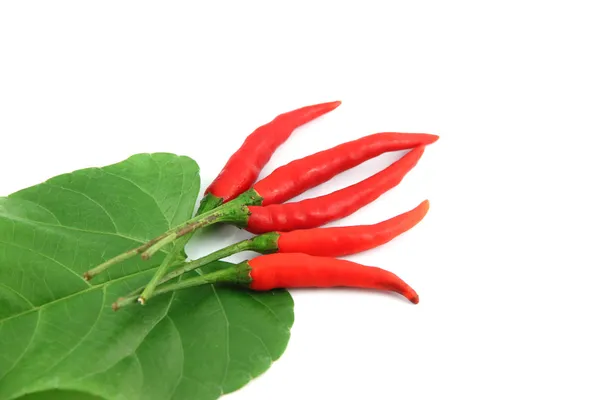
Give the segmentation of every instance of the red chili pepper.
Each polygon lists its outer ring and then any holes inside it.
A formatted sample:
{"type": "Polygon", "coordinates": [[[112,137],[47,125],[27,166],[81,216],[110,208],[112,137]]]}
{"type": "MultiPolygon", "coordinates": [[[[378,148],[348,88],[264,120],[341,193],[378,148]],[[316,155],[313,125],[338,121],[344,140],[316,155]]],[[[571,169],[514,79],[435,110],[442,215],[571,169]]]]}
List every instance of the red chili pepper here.
{"type": "MultiPolygon", "coordinates": [[[[234,198],[251,187],[260,173],[275,151],[283,142],[287,140],[294,130],[304,124],[316,118],[337,108],[341,103],[340,101],[318,104],[305,107],[282,114],[278,116],[270,122],[258,128],[248,136],[242,145],[229,159],[217,177],[205,191],[205,195],[215,196],[219,202],[226,202],[234,198]]],[[[215,202],[214,198],[211,202],[215,202]]]]}
{"type": "Polygon", "coordinates": [[[393,273],[376,267],[369,267],[349,261],[326,257],[320,257],[297,253],[275,254],[259,256],[247,262],[250,268],[250,289],[264,291],[277,288],[342,287],[362,288],[394,291],[404,296],[416,305],[420,301],[416,292],[407,284],[393,273]]]}
{"type": "Polygon", "coordinates": [[[429,202],[425,200],[415,208],[407,212],[377,224],[342,227],[320,228],[297,230],[289,232],[269,232],[233,244],[218,250],[196,260],[190,261],[168,273],[160,282],[162,284],[183,274],[216,261],[244,251],[252,251],[264,254],[277,252],[282,253],[302,253],[317,256],[337,257],[354,254],[374,248],[384,244],[415,226],[425,217],[429,208],[429,202]]]}
{"type": "Polygon", "coordinates": [[[338,146],[305,158],[298,163],[293,162],[284,167],[279,168],[272,178],[267,177],[256,185],[266,193],[264,198],[256,189],[250,189],[239,195],[236,199],[197,216],[138,247],[117,256],[90,270],[83,275],[89,279],[115,264],[141,253],[143,258],[148,259],[157,251],[169,243],[200,228],[221,222],[235,224],[254,233],[276,231],[286,231],[316,227],[348,215],[377,198],[383,193],[399,183],[403,177],[416,163],[423,152],[423,144],[434,143],[439,136],[423,134],[380,133],[352,142],[346,146],[338,146]],[[328,180],[337,174],[383,152],[403,149],[416,144],[420,144],[400,160],[374,176],[347,188],[321,197],[283,205],[271,204],[265,207],[252,207],[265,203],[288,199],[311,187],[328,180]],[[334,168],[329,167],[328,156],[332,159],[334,168]]]}
{"type": "Polygon", "coordinates": [[[261,206],[248,206],[249,216],[246,220],[229,221],[241,225],[247,230],[253,233],[261,233],[275,231],[289,231],[317,227],[349,215],[378,198],[382,194],[400,183],[403,178],[417,163],[424,151],[424,147],[420,146],[412,150],[403,157],[382,171],[358,183],[327,195],[292,203],[270,205],[265,207],[261,206]]]}
{"type": "Polygon", "coordinates": [[[424,218],[429,208],[429,202],[426,200],[412,210],[377,224],[345,227],[338,227],[297,230],[280,233],[277,242],[278,252],[285,253],[303,253],[318,256],[338,257],[357,253],[371,249],[386,243],[412,228],[424,218]]]}
{"type": "Polygon", "coordinates": [[[389,152],[409,149],[434,143],[440,137],[429,134],[411,134],[391,132],[384,132],[370,135],[337,146],[291,162],[274,170],[271,174],[258,182],[252,187],[262,199],[261,205],[280,204],[316,186],[329,180],[338,174],[384,153],[389,152]]]}
{"type": "MultiPolygon", "coordinates": [[[[419,296],[411,287],[396,275],[381,268],[366,266],[349,261],[326,257],[320,257],[297,253],[279,253],[259,256],[251,260],[214,272],[182,280],[176,283],[161,285],[153,292],[154,296],[182,289],[212,283],[229,283],[249,286],[252,290],[265,291],[280,288],[317,288],[346,287],[394,291],[404,296],[415,305],[419,302],[419,296]]],[[[123,306],[135,303],[138,296],[134,295],[118,299],[112,306],[115,311],[123,306]]]]}

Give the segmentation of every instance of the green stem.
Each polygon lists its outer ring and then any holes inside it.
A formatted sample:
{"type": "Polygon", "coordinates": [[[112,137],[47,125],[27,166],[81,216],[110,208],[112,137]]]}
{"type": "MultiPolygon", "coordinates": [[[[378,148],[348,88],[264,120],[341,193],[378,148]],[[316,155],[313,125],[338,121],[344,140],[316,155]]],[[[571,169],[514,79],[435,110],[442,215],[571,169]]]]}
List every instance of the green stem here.
{"type": "Polygon", "coordinates": [[[163,247],[174,240],[172,231],[176,231],[183,228],[191,221],[200,220],[204,217],[208,219],[212,215],[205,216],[206,213],[193,218],[185,223],[181,224],[170,230],[152,239],[138,247],[118,255],[107,261],[89,270],[83,274],[84,279],[89,280],[113,266],[121,262],[129,259],[141,253],[144,260],[148,259],[163,247]]]}
{"type": "MultiPolygon", "coordinates": [[[[195,277],[183,280],[176,283],[168,284],[159,286],[154,293],[155,296],[170,292],[197,286],[214,283],[220,283],[247,284],[251,283],[250,268],[246,261],[231,267],[208,274],[195,277]]],[[[120,297],[112,306],[115,311],[124,306],[133,304],[137,301],[137,296],[120,297]]]]}
{"type": "Polygon", "coordinates": [[[147,299],[151,296],[154,291],[156,287],[167,272],[172,260],[185,246],[187,242],[186,238],[182,238],[182,239],[176,242],[173,251],[167,254],[153,276],[150,281],[146,286],[139,297],[138,301],[143,305],[144,305],[147,299]]]}
{"type": "Polygon", "coordinates": [[[147,260],[151,258],[156,252],[160,251],[161,248],[172,242],[176,240],[177,238],[176,234],[170,234],[158,241],[143,252],[142,251],[141,257],[143,260],[147,260]]]}
{"type": "Polygon", "coordinates": [[[158,237],[149,241],[143,245],[138,247],[116,256],[101,264],[89,270],[83,274],[84,279],[89,281],[90,280],[99,274],[110,268],[110,267],[123,261],[125,261],[145,251],[155,243],[161,239],[162,239],[162,235],[158,237]]]}
{"type": "MultiPolygon", "coordinates": [[[[278,245],[279,233],[272,232],[253,237],[233,244],[190,262],[185,263],[180,267],[171,271],[160,280],[158,284],[162,284],[188,272],[199,268],[213,262],[244,251],[254,251],[263,254],[272,253],[278,251],[278,245]]],[[[132,295],[138,295],[145,288],[141,288],[129,294],[132,295]]],[[[143,296],[145,301],[150,300],[148,296],[143,296]]],[[[203,273],[199,269],[198,273],[203,273]]]]}
{"type": "MultiPolygon", "coordinates": [[[[249,198],[243,194],[228,204],[214,209],[202,214],[198,218],[202,218],[194,223],[189,223],[186,227],[175,232],[169,233],[141,254],[143,259],[148,259],[156,252],[167,244],[177,240],[175,248],[172,252],[167,255],[146,287],[141,294],[138,300],[142,305],[151,297],[154,291],[163,279],[175,254],[180,252],[183,248],[196,229],[218,222],[228,221],[233,222],[247,221],[249,214],[247,206],[249,198]]],[[[217,259],[222,258],[243,250],[243,246],[241,243],[239,249],[235,245],[231,248],[226,248],[217,259]]]]}
{"type": "MultiPolygon", "coordinates": [[[[193,261],[184,264],[182,267],[175,269],[165,276],[161,283],[171,280],[185,273],[196,269],[210,263],[227,257],[245,251],[254,251],[258,253],[265,254],[272,253],[278,251],[278,240],[280,235],[274,231],[256,236],[252,238],[241,241],[218,250],[203,257],[193,261]]],[[[203,273],[199,269],[198,273],[203,273]]]]}
{"type": "Polygon", "coordinates": [[[84,273],[84,277],[87,281],[112,266],[133,257],[141,252],[144,259],[148,259],[161,248],[177,239],[190,233],[202,227],[210,225],[219,222],[230,222],[242,226],[246,226],[249,215],[247,205],[261,205],[262,199],[258,193],[251,188],[230,202],[221,205],[207,212],[200,214],[152,239],[146,243],[136,248],[119,255],[84,273]]]}
{"type": "Polygon", "coordinates": [[[185,264],[181,267],[172,271],[164,277],[161,283],[171,280],[187,272],[191,271],[215,261],[219,260],[244,251],[250,251],[254,250],[254,243],[251,238],[231,245],[216,251],[205,256],[185,264]]]}
{"type": "MultiPolygon", "coordinates": [[[[243,251],[252,250],[252,246],[251,239],[242,241],[216,251],[208,255],[193,261],[184,264],[180,267],[170,272],[162,277],[158,284],[162,284],[168,281],[178,277],[188,272],[210,263],[243,251]]],[[[129,294],[128,296],[134,296],[143,297],[147,302],[152,295],[147,293],[141,296],[140,295],[147,286],[146,287],[142,287],[129,294]]]]}
{"type": "Polygon", "coordinates": [[[161,248],[181,237],[193,232],[197,229],[221,222],[230,222],[237,225],[246,226],[249,215],[248,205],[259,204],[263,201],[259,194],[251,189],[235,199],[212,210],[195,217],[180,225],[164,233],[160,239],[154,242],[142,255],[143,259],[148,259],[161,248]]]}

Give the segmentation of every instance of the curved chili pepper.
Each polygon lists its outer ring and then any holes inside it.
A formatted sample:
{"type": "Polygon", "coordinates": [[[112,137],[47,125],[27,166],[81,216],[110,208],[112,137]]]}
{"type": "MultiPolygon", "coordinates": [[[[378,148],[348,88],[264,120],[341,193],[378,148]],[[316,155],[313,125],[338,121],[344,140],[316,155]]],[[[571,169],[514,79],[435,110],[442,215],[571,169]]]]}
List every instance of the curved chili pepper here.
{"type": "Polygon", "coordinates": [[[357,253],[371,249],[386,243],[415,226],[426,216],[430,203],[426,200],[412,210],[377,224],[346,227],[338,227],[297,230],[280,233],[277,243],[279,253],[303,253],[318,256],[338,257],[357,253]]]}
{"type": "Polygon", "coordinates": [[[275,254],[260,256],[248,261],[251,281],[249,285],[251,289],[263,291],[277,288],[340,287],[348,287],[395,291],[408,299],[415,304],[419,303],[419,298],[417,294],[412,288],[393,273],[376,267],[369,267],[349,261],[326,257],[320,257],[297,253],[275,254]]]}
{"type": "MultiPolygon", "coordinates": [[[[407,283],[391,272],[380,268],[362,265],[354,262],[327,257],[312,256],[299,253],[281,253],[259,256],[251,260],[211,273],[186,279],[176,283],[160,285],[153,295],[157,295],[209,283],[229,283],[247,286],[252,290],[265,291],[280,288],[320,288],[343,287],[359,288],[392,291],[399,293],[416,305],[419,301],[419,296],[407,283]]],[[[121,307],[135,302],[138,296],[128,296],[117,300],[112,306],[115,311],[121,307]]]]}
{"type": "Polygon", "coordinates": [[[291,162],[276,169],[268,176],[254,184],[253,188],[262,199],[260,206],[266,206],[272,204],[280,204],[316,186],[329,180],[338,174],[386,152],[405,150],[434,143],[440,138],[436,135],[426,134],[410,134],[391,132],[383,132],[370,135],[357,139],[291,162]]]}
{"type": "MultiPolygon", "coordinates": [[[[200,258],[186,263],[165,275],[160,282],[161,284],[178,277],[187,272],[191,271],[215,261],[246,251],[253,251],[263,254],[278,253],[302,253],[317,256],[338,257],[357,253],[377,247],[386,243],[415,226],[424,218],[429,209],[429,202],[425,200],[412,210],[376,224],[341,227],[319,228],[292,231],[288,232],[269,232],[233,244],[218,250],[200,258]]],[[[141,293],[140,288],[132,294],[141,293]]]]}
{"type": "Polygon", "coordinates": [[[424,147],[420,146],[412,150],[403,157],[382,171],[360,182],[348,187],[326,195],[293,203],[275,204],[264,207],[258,206],[248,206],[249,216],[245,222],[245,229],[253,233],[261,233],[275,231],[289,231],[317,227],[349,215],[371,202],[390,189],[399,184],[404,177],[417,163],[424,151],[424,147]]]}
{"type": "MultiPolygon", "coordinates": [[[[275,151],[291,134],[295,129],[338,107],[342,102],[335,101],[304,107],[279,115],[270,122],[258,128],[247,137],[241,146],[229,159],[219,174],[208,187],[205,192],[205,196],[209,195],[217,198],[221,202],[226,202],[234,198],[251,187],[260,173],[275,151]]],[[[214,202],[214,198],[206,201],[214,202]]]]}

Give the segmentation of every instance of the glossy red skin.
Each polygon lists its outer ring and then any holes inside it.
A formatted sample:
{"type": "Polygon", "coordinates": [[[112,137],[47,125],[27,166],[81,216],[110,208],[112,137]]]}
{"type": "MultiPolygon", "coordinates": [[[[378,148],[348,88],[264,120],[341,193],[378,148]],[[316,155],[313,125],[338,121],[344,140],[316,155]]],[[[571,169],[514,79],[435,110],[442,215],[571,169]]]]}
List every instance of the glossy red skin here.
{"type": "Polygon", "coordinates": [[[335,257],[343,256],[357,253],[377,247],[386,243],[415,226],[426,216],[430,203],[426,200],[412,210],[377,224],[341,227],[306,229],[280,233],[277,244],[279,253],[302,253],[316,256],[335,257]]]}
{"type": "Polygon", "coordinates": [[[375,267],[366,266],[349,261],[326,257],[320,257],[297,253],[277,253],[257,257],[249,261],[251,282],[249,286],[252,290],[263,291],[279,288],[312,288],[347,287],[394,291],[404,296],[416,305],[419,301],[419,297],[413,289],[396,275],[388,271],[375,267]]]}
{"type": "Polygon", "coordinates": [[[433,143],[439,138],[435,135],[425,134],[413,134],[388,132],[374,134],[349,142],[337,146],[291,162],[274,170],[271,174],[255,184],[253,188],[262,198],[261,205],[280,204],[320,184],[329,180],[341,172],[354,167],[370,159],[387,152],[403,150],[433,143]]]}
{"type": "Polygon", "coordinates": [[[358,183],[330,194],[297,202],[282,204],[275,204],[267,206],[248,206],[250,214],[245,229],[253,233],[263,233],[275,231],[284,232],[300,229],[308,229],[318,227],[330,222],[347,216],[378,198],[382,194],[399,184],[404,177],[417,163],[424,151],[424,147],[420,146],[412,150],[399,160],[380,172],[358,183]]]}
{"type": "Polygon", "coordinates": [[[229,159],[217,177],[206,190],[205,194],[210,193],[226,202],[234,198],[251,187],[261,171],[277,148],[286,140],[296,128],[338,107],[342,102],[337,101],[308,106],[279,115],[270,122],[258,128],[248,136],[242,145],[229,159]]]}

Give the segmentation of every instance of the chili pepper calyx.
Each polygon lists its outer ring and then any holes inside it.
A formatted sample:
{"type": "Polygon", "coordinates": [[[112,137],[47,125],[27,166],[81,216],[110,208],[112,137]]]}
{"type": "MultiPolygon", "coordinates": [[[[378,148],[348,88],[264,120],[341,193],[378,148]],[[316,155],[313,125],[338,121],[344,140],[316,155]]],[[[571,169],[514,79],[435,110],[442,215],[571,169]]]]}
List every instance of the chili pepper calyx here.
{"type": "Polygon", "coordinates": [[[219,206],[223,203],[223,198],[218,197],[209,192],[207,192],[201,201],[198,209],[195,215],[200,215],[215,208],[219,206]]]}
{"type": "Polygon", "coordinates": [[[255,251],[262,254],[267,254],[276,252],[280,249],[278,243],[280,235],[278,232],[270,232],[263,234],[259,235],[252,238],[249,240],[252,242],[251,246],[251,250],[255,251]]]}

